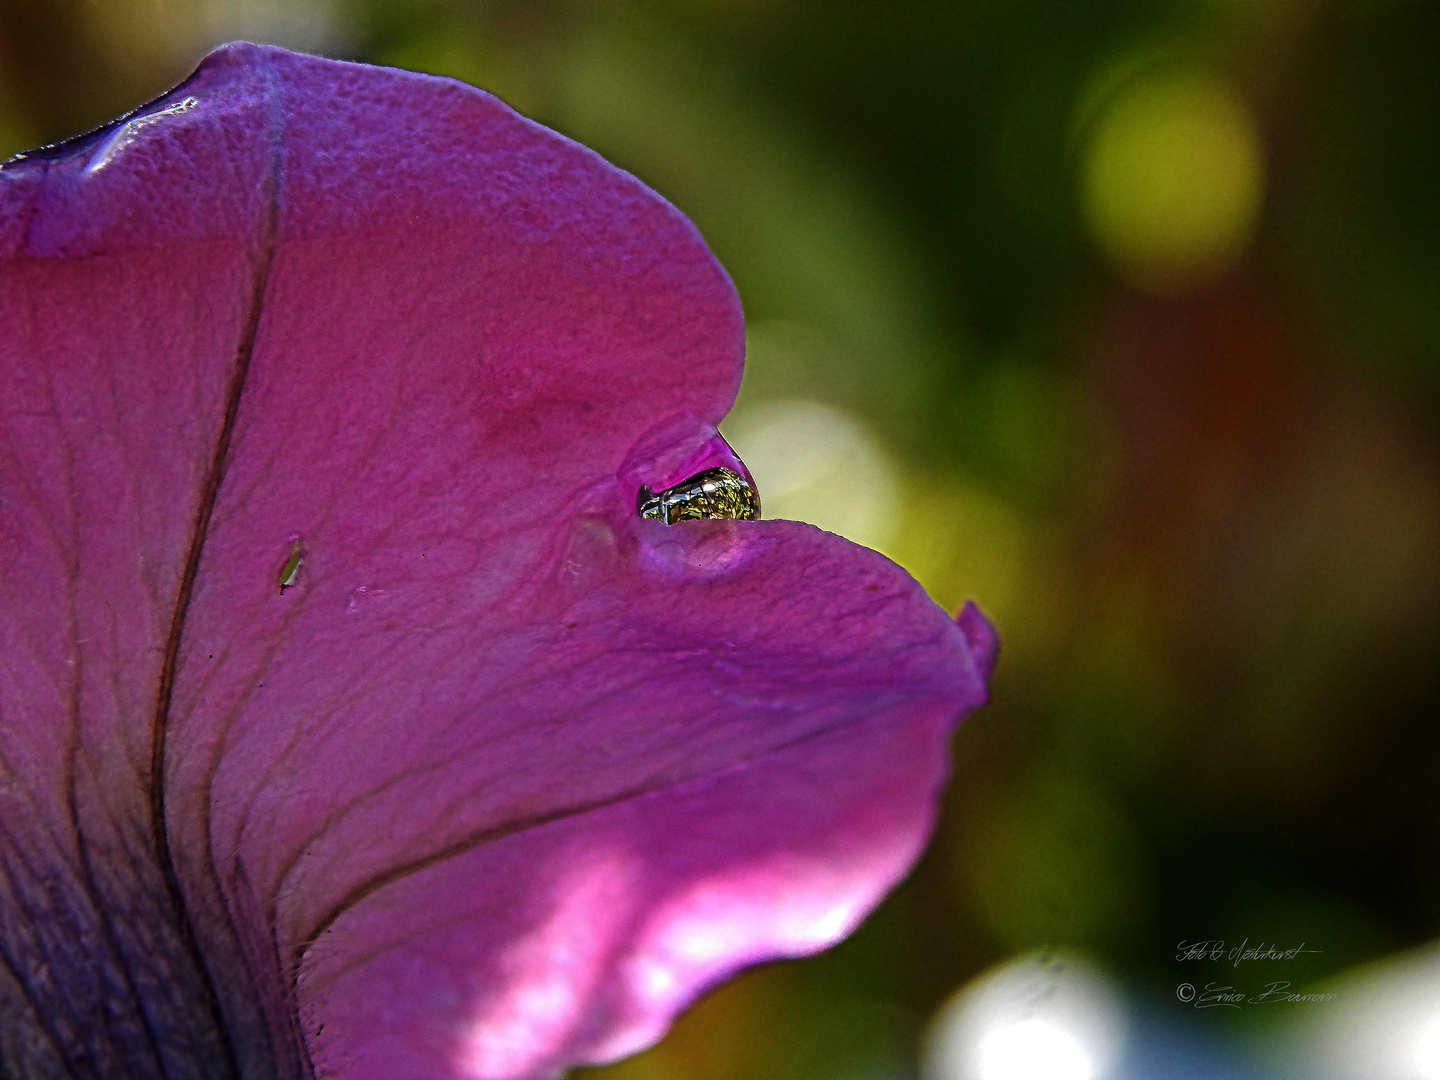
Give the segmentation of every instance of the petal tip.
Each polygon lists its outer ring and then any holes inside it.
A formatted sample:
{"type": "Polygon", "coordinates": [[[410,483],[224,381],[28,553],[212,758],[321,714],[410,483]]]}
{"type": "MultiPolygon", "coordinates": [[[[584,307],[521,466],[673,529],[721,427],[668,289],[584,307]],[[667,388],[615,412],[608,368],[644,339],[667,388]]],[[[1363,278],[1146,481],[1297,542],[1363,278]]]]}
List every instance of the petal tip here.
{"type": "Polygon", "coordinates": [[[997,631],[973,601],[967,601],[957,615],[955,621],[969,647],[976,667],[983,680],[986,700],[988,702],[989,688],[999,656],[1000,640],[997,631]]]}

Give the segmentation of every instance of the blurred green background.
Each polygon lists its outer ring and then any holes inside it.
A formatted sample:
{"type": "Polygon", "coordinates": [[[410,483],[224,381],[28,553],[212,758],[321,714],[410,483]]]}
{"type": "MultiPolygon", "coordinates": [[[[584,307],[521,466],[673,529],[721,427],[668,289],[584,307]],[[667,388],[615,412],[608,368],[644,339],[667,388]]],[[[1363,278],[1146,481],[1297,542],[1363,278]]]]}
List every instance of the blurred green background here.
{"type": "Polygon", "coordinates": [[[236,37],[458,77],[596,149],[661,192],[695,221],[740,288],[750,328],[746,384],[726,431],[755,471],[769,515],[810,519],[891,554],[951,610],[974,596],[1005,642],[992,705],[961,728],[938,836],[919,868],[852,940],[822,957],[752,971],[696,1006],[654,1052],[591,1074],[616,1080],[876,1080],[914,1076],[917,1040],[941,1000],[991,965],[1040,944],[1076,947],[1119,978],[1136,1009],[1235,1048],[1265,1040],[1263,1022],[1179,1008],[1180,940],[1262,941],[1320,949],[1285,970],[1299,984],[1434,938],[1440,930],[1440,737],[1436,653],[1440,590],[1440,5],[1426,0],[931,0],[884,5],[846,0],[310,0],[0,0],[0,153],[54,140],[103,122],[180,79],[211,44],[236,37]]]}

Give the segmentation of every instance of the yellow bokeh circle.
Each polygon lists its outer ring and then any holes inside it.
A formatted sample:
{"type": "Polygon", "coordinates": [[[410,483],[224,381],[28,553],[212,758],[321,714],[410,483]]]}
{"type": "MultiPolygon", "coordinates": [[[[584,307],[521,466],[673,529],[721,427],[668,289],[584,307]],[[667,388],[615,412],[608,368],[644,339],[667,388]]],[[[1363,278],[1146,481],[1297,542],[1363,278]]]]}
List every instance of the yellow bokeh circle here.
{"type": "Polygon", "coordinates": [[[1216,279],[1234,266],[1251,241],[1259,215],[1264,185],[1263,155],[1258,125],[1249,104],[1228,79],[1204,70],[1170,69],[1135,75],[1115,91],[1096,116],[1088,133],[1081,170],[1082,204],[1087,227],[1102,255],[1122,278],[1147,291],[1164,294],[1183,292],[1216,279]]]}

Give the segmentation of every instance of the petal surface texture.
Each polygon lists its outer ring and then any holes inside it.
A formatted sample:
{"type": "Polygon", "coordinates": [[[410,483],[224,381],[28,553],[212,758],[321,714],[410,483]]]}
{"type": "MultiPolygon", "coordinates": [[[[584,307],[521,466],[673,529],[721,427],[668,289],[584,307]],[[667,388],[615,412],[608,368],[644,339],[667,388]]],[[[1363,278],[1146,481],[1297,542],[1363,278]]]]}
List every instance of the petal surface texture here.
{"type": "Polygon", "coordinates": [[[492,96],[451,81],[235,44],[216,51],[184,85],[109,127],[0,169],[4,397],[0,399],[0,906],[0,1071],[16,1076],[531,1080],[647,1046],[695,995],[745,964],[820,950],[845,935],[908,869],[928,837],[953,723],[983,701],[996,641],[978,611],[950,620],[903,571],[877,554],[797,522],[697,521],[671,527],[635,517],[636,491],[707,455],[740,381],[744,335],[736,292],[691,225],[653,192],[583,148],[518,116],[492,96]]]}

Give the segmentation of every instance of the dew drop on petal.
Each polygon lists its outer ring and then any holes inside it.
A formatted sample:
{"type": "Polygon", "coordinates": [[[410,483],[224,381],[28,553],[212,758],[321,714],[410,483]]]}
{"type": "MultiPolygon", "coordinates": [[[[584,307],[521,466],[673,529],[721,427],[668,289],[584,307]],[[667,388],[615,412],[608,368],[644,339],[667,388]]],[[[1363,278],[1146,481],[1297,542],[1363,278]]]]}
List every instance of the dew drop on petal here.
{"type": "Polygon", "coordinates": [[[668,525],[683,520],[708,519],[733,519],[756,520],[760,518],[760,502],[758,493],[747,478],[729,468],[717,467],[704,470],[660,492],[653,492],[647,487],[642,487],[637,497],[637,511],[640,517],[662,521],[668,525]]]}
{"type": "Polygon", "coordinates": [[[282,596],[287,589],[295,586],[303,561],[303,553],[301,544],[298,536],[290,537],[291,551],[281,568],[278,575],[278,583],[282,596]]]}
{"type": "Polygon", "coordinates": [[[125,123],[106,141],[92,158],[84,171],[87,176],[104,168],[121,152],[134,143],[150,128],[171,117],[182,115],[195,109],[200,104],[196,97],[188,96],[150,114],[137,116],[125,123]]]}

